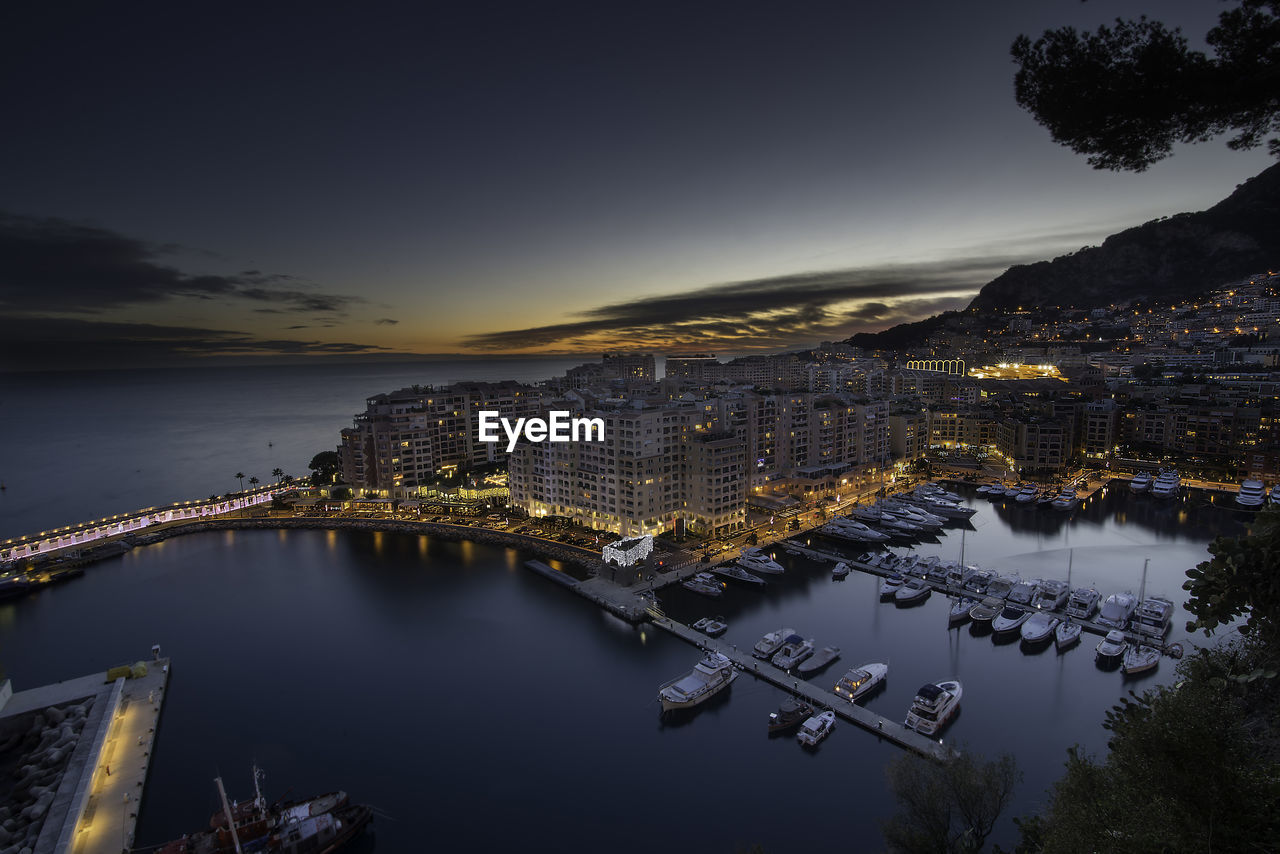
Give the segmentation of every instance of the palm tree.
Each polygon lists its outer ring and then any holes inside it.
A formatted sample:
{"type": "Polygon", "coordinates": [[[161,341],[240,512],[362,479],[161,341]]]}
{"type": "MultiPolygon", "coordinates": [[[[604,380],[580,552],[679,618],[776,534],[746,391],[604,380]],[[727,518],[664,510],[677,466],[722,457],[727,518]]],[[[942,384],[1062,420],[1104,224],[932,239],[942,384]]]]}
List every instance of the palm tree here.
{"type": "Polygon", "coordinates": [[[278,484],[284,476],[284,471],[280,468],[276,468],[272,470],[272,476],[276,478],[278,484]]]}
{"type": "Polygon", "coordinates": [[[242,472],[237,472],[234,476],[240,483],[240,490],[243,491],[243,481],[246,475],[242,472]]]}
{"type": "Polygon", "coordinates": [[[249,482],[252,490],[255,486],[261,481],[255,476],[249,478],[249,482]]]}

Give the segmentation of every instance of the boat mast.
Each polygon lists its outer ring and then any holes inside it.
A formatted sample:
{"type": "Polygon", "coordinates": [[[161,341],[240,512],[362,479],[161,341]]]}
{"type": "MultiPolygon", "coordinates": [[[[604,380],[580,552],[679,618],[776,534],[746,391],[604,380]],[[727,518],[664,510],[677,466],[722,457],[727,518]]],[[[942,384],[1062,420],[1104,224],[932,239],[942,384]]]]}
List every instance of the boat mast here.
{"type": "Polygon", "coordinates": [[[1071,576],[1072,578],[1073,549],[1069,549],[1068,579],[1067,580],[1068,587],[1070,590],[1071,576]]]}
{"type": "Polygon", "coordinates": [[[1149,557],[1148,559],[1144,559],[1144,566],[1139,599],[1141,603],[1145,598],[1145,586],[1149,561],[1149,557]]]}
{"type": "Polygon", "coordinates": [[[230,807],[221,776],[214,779],[215,780],[227,819],[229,828],[231,833],[236,854],[243,854],[237,835],[234,816],[230,807]]]}

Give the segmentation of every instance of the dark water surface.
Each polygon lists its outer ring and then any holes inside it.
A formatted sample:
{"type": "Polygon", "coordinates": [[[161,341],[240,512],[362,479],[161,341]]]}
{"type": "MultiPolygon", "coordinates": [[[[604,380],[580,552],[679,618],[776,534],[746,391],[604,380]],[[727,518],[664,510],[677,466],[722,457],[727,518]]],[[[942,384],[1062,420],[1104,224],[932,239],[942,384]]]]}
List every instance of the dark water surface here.
{"type": "MultiPolygon", "coordinates": [[[[156,844],[203,826],[217,803],[212,778],[221,772],[233,796],[247,794],[253,760],[267,769],[267,796],[304,795],[339,788],[379,808],[376,850],[409,853],[435,844],[447,850],[734,851],[739,844],[762,843],[769,852],[876,848],[879,820],[893,812],[882,769],[900,751],[845,722],[813,753],[801,750],[792,737],[768,739],[764,724],[784,694],[743,674],[731,689],[691,715],[664,724],[654,697],[659,684],[692,668],[696,650],[652,627],[635,630],[521,567],[526,554],[407,535],[291,531],[193,535],[142,548],[91,569],[85,577],[0,606],[0,661],[19,690],[143,657],[159,642],[175,663],[137,843],[156,844]]],[[[725,640],[744,648],[781,625],[843,650],[843,658],[813,680],[829,688],[846,668],[876,660],[890,663],[888,685],[867,706],[899,721],[921,683],[955,676],[965,684],[962,712],[945,737],[985,754],[1013,751],[1025,776],[1009,816],[1034,811],[1061,770],[1067,747],[1104,748],[1103,714],[1123,695],[1173,678],[1172,661],[1137,681],[1094,667],[1092,636],[1062,656],[1051,648],[1036,655],[946,626],[947,600],[937,595],[918,608],[879,604],[875,579],[857,573],[833,583],[829,566],[776,552],[789,571],[764,591],[734,587],[717,603],[676,588],[661,597],[668,613],[687,619],[723,613],[731,624],[725,640]]],[[[1238,532],[1247,517],[1196,498],[1163,503],[1118,489],[1069,515],[971,500],[981,510],[963,537],[966,561],[1029,575],[1065,578],[1070,554],[1074,584],[1095,582],[1104,593],[1139,589],[1144,559],[1151,558],[1146,590],[1179,600],[1182,572],[1202,559],[1212,535],[1238,532]]],[[[959,557],[962,534],[953,529],[918,551],[959,557]]],[[[1013,832],[1007,819],[998,835],[1007,846],[1013,832]]],[[[1186,616],[1177,612],[1175,638],[1186,616]]]]}

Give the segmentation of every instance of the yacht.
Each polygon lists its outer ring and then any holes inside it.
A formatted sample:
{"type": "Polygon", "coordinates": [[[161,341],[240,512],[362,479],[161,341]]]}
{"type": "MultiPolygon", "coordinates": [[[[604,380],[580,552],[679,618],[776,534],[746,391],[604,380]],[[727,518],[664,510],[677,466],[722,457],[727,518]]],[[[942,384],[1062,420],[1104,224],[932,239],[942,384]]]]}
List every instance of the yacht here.
{"type": "Polygon", "coordinates": [[[1006,598],[1013,603],[1030,606],[1038,593],[1040,582],[1037,578],[1028,580],[1019,580],[1010,590],[1006,598]]]}
{"type": "Polygon", "coordinates": [[[720,598],[723,593],[722,583],[715,580],[714,576],[707,572],[699,572],[691,578],[686,580],[681,583],[683,587],[697,593],[714,598],[720,598]]]}
{"type": "Polygon", "coordinates": [[[833,688],[835,694],[849,701],[853,702],[866,695],[885,682],[887,678],[887,665],[882,663],[870,663],[848,671],[833,688]]]}
{"type": "Polygon", "coordinates": [[[850,568],[848,563],[841,561],[834,566],[832,570],[832,575],[833,579],[843,579],[849,575],[850,568]]]}
{"type": "Polygon", "coordinates": [[[1128,648],[1124,653],[1122,661],[1122,670],[1124,674],[1131,675],[1153,669],[1157,667],[1161,654],[1158,649],[1145,645],[1136,645],[1128,648]]]}
{"type": "Polygon", "coordinates": [[[930,555],[922,558],[918,556],[908,571],[913,575],[923,578],[928,576],[940,562],[939,556],[935,555],[930,555]]]}
{"type": "Polygon", "coordinates": [[[740,566],[729,564],[712,568],[712,572],[725,577],[742,582],[762,586],[766,584],[765,580],[743,569],[740,566]]]}
{"type": "Polygon", "coordinates": [[[813,713],[813,708],[807,703],[795,697],[788,697],[782,703],[777,711],[769,714],[768,732],[774,733],[786,730],[796,726],[809,718],[813,713]]]}
{"type": "Polygon", "coordinates": [[[1003,497],[1008,498],[1015,498],[1021,491],[1024,488],[1025,484],[1019,483],[1006,488],[1003,493],[1003,497]]]}
{"type": "Polygon", "coordinates": [[[940,485],[934,482],[922,484],[915,489],[914,493],[919,496],[958,503],[964,499],[961,496],[943,489],[940,485]]]}
{"type": "Polygon", "coordinates": [[[990,623],[1006,607],[1003,598],[993,597],[988,597],[970,610],[970,619],[975,623],[990,623]]]}
{"type": "Polygon", "coordinates": [[[802,745],[808,747],[816,747],[831,731],[835,725],[835,711],[828,710],[807,719],[801,726],[797,734],[797,741],[802,745]]]}
{"type": "Polygon", "coordinates": [[[1021,626],[1021,638],[1023,643],[1029,646],[1033,646],[1046,643],[1054,637],[1054,633],[1061,619],[1042,612],[1036,612],[1021,626]]]}
{"type": "Polygon", "coordinates": [[[1060,652],[1065,651],[1080,641],[1083,627],[1079,624],[1067,620],[1060,623],[1055,630],[1054,634],[1056,650],[1060,652]]]}
{"type": "Polygon", "coordinates": [[[738,676],[738,672],[726,656],[713,652],[706,655],[689,674],[671,681],[660,688],[659,697],[664,712],[693,706],[703,702],[728,686],[738,676]]]}
{"type": "Polygon", "coordinates": [[[1007,598],[1012,588],[1022,580],[1017,575],[1007,576],[999,575],[989,581],[987,595],[1001,598],[1002,599],[1007,598]]]}
{"type": "Polygon", "coordinates": [[[717,637],[723,634],[727,630],[728,626],[723,617],[714,617],[709,620],[703,629],[706,634],[712,637],[717,637]]]}
{"type": "Polygon", "coordinates": [[[1256,509],[1262,506],[1266,498],[1265,488],[1262,481],[1254,479],[1247,479],[1241,484],[1236,500],[1239,506],[1246,509],[1256,509]]]}
{"type": "Polygon", "coordinates": [[[1280,483],[1276,483],[1269,492],[1270,498],[1270,502],[1273,504],[1280,505],[1280,483]]]}
{"type": "Polygon", "coordinates": [[[1039,610],[1054,611],[1062,609],[1068,602],[1070,591],[1066,582],[1058,580],[1046,580],[1040,582],[1039,589],[1032,602],[1033,606],[1039,610]]]}
{"type": "Polygon", "coordinates": [[[996,577],[994,571],[983,569],[976,569],[966,577],[963,584],[964,589],[977,595],[986,595],[991,581],[996,577]]]}
{"type": "Polygon", "coordinates": [[[1132,628],[1134,632],[1161,640],[1169,632],[1174,605],[1171,601],[1158,597],[1151,597],[1143,600],[1135,610],[1132,621],[1132,628]]]}
{"type": "Polygon", "coordinates": [[[840,657],[840,649],[836,647],[826,647],[812,654],[795,667],[797,672],[803,675],[814,673],[826,667],[840,657]]]}
{"type": "Polygon", "coordinates": [[[1127,648],[1128,644],[1123,632],[1117,629],[1110,630],[1097,647],[1095,657],[1095,662],[1100,665],[1107,666],[1113,666],[1118,663],[1127,648]]]}
{"type": "Polygon", "coordinates": [[[814,653],[814,643],[812,639],[806,640],[798,635],[793,634],[788,636],[780,648],[772,657],[772,663],[780,669],[787,671],[814,653]]]}
{"type": "Polygon", "coordinates": [[[1130,481],[1129,487],[1132,493],[1139,494],[1147,492],[1152,487],[1152,477],[1150,473],[1146,472],[1141,472],[1133,477],[1130,481]]]}
{"type": "Polygon", "coordinates": [[[895,598],[895,594],[904,582],[904,577],[896,572],[886,577],[880,582],[879,591],[880,601],[887,601],[895,598]]]}
{"type": "Polygon", "coordinates": [[[1102,604],[1096,622],[1107,627],[1117,629],[1125,629],[1137,606],[1137,598],[1130,592],[1111,594],[1102,604]]]}
{"type": "Polygon", "coordinates": [[[977,488],[976,493],[982,495],[989,495],[993,490],[1000,489],[1002,493],[1003,488],[998,484],[983,484],[977,488]]]}
{"type": "Polygon", "coordinates": [[[1028,485],[1019,490],[1014,500],[1020,503],[1028,503],[1036,500],[1038,496],[1039,491],[1037,487],[1033,485],[1028,485]]]}
{"type": "Polygon", "coordinates": [[[837,517],[827,524],[837,535],[867,542],[883,542],[889,539],[888,535],[870,527],[863,522],[843,517],[837,517]]]}
{"type": "Polygon", "coordinates": [[[1093,587],[1088,588],[1081,588],[1073,591],[1066,607],[1066,614],[1077,619],[1089,619],[1097,608],[1102,595],[1093,587]]]}
{"type": "Polygon", "coordinates": [[[1151,488],[1151,494],[1157,498],[1171,498],[1176,496],[1180,491],[1181,486],[1179,474],[1175,470],[1162,471],[1154,481],[1151,488]]]}
{"type": "Polygon", "coordinates": [[[919,689],[913,701],[905,722],[905,726],[927,735],[934,735],[950,721],[958,710],[962,694],[961,683],[953,680],[926,684],[919,689]]]}
{"type": "Polygon", "coordinates": [[[1065,511],[1074,509],[1081,503],[1074,486],[1066,486],[1062,491],[1053,501],[1051,505],[1053,509],[1065,511]]]}
{"type": "Polygon", "coordinates": [[[969,597],[959,597],[952,605],[949,612],[948,621],[948,626],[953,627],[957,626],[969,620],[972,609],[979,604],[979,600],[969,597]]]}
{"type": "Polygon", "coordinates": [[[785,572],[783,567],[758,548],[745,549],[737,560],[738,565],[747,570],[769,574],[781,574],[785,572]]]}
{"type": "Polygon", "coordinates": [[[928,598],[932,591],[930,587],[924,580],[917,578],[911,578],[899,587],[894,596],[896,604],[901,605],[912,604],[923,601],[928,598]]]}
{"type": "Polygon", "coordinates": [[[1031,611],[1012,605],[1007,605],[992,621],[991,627],[994,634],[998,636],[1011,634],[1020,631],[1023,624],[1027,622],[1031,616],[1031,611]]]}
{"type": "Polygon", "coordinates": [[[794,634],[795,630],[791,628],[783,628],[766,634],[755,646],[752,654],[757,658],[768,660],[785,643],[786,639],[794,634]]]}

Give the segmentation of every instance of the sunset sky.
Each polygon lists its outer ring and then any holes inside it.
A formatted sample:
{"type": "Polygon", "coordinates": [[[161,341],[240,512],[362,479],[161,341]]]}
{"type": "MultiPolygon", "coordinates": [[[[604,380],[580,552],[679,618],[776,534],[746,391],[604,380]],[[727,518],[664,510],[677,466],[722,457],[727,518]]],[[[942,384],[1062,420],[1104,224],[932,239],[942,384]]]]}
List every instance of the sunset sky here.
{"type": "Polygon", "coordinates": [[[1185,149],[1141,175],[1098,172],[1059,145],[1014,103],[1009,47],[1015,36],[1069,23],[1084,28],[1146,12],[1178,25],[1197,43],[1225,5],[1205,0],[1153,3],[1006,0],[1002,2],[887,4],[307,4],[32,4],[6,11],[0,79],[6,110],[0,202],[0,369],[154,364],[195,357],[386,353],[594,352],[617,347],[728,352],[806,346],[965,305],[978,287],[1011,264],[1059,255],[1155,217],[1208,207],[1272,162],[1262,151],[1231,153],[1220,141],[1185,149]]]}

